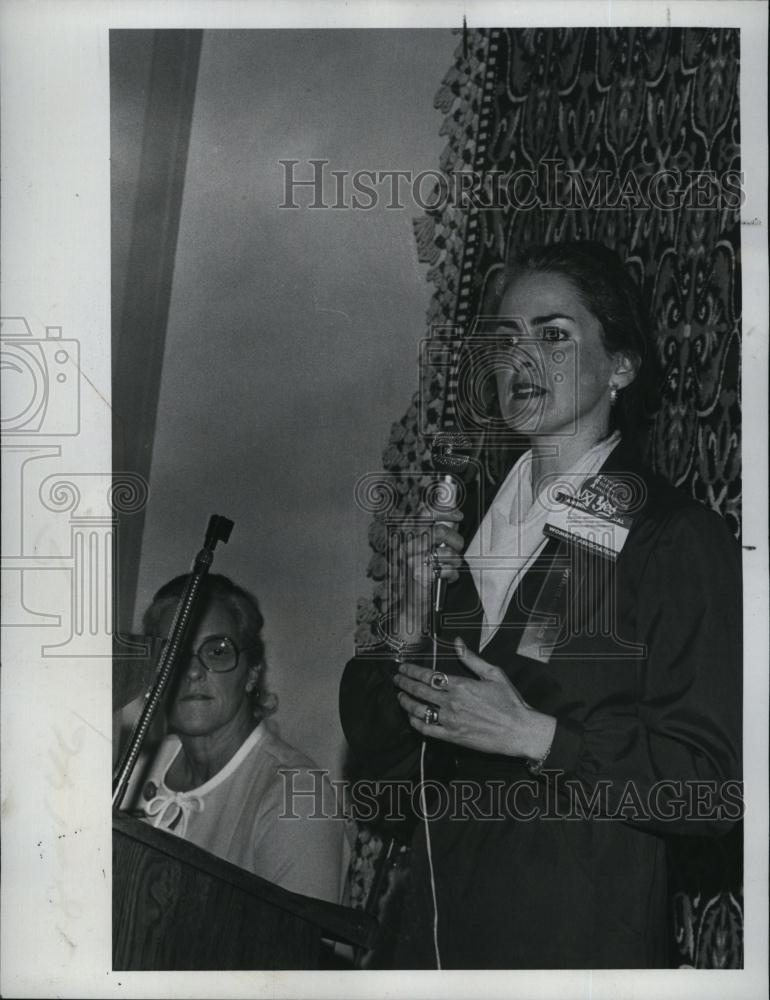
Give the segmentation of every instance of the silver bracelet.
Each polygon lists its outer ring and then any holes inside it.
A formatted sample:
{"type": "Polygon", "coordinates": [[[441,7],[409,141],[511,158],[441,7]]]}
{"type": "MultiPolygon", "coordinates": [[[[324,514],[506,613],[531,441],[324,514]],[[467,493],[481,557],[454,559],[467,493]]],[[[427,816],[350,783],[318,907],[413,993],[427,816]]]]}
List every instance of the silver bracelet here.
{"type": "Polygon", "coordinates": [[[528,759],[526,765],[529,771],[532,775],[537,776],[541,773],[551,750],[556,731],[556,726],[554,729],[551,739],[545,752],[542,757],[536,760],[528,759]]]}
{"type": "Polygon", "coordinates": [[[377,620],[376,625],[378,634],[384,644],[388,646],[396,655],[396,659],[400,661],[412,654],[422,652],[425,646],[425,641],[421,638],[416,641],[410,641],[396,638],[388,631],[387,626],[393,615],[382,614],[377,620]]]}

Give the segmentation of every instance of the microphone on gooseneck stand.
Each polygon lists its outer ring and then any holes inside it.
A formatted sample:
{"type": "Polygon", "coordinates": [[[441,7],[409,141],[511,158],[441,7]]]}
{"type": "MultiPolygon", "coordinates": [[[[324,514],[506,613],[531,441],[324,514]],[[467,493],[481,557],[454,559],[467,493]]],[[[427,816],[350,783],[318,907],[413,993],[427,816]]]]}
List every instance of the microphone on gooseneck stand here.
{"type": "MultiPolygon", "coordinates": [[[[464,496],[465,488],[476,476],[479,445],[473,442],[469,436],[463,432],[439,432],[433,439],[431,450],[431,461],[437,472],[443,473],[442,479],[433,493],[433,510],[451,510],[459,506],[464,496]]],[[[447,583],[440,575],[440,566],[434,552],[433,580],[432,585],[432,618],[431,631],[434,642],[437,637],[438,619],[444,607],[447,583]]],[[[454,522],[437,520],[436,523],[454,527],[454,522]]],[[[440,548],[446,544],[441,542],[440,548]]]]}

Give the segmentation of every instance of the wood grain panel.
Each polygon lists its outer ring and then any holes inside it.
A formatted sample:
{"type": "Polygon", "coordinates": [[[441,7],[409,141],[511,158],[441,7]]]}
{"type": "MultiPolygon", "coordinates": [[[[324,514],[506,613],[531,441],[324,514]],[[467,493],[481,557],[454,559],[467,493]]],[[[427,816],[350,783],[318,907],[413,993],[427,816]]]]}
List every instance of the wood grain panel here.
{"type": "Polygon", "coordinates": [[[211,855],[196,846],[118,813],[113,820],[113,969],[122,970],[252,969],[257,970],[305,969],[318,967],[321,935],[366,946],[373,940],[377,923],[367,914],[287,891],[211,855]]]}

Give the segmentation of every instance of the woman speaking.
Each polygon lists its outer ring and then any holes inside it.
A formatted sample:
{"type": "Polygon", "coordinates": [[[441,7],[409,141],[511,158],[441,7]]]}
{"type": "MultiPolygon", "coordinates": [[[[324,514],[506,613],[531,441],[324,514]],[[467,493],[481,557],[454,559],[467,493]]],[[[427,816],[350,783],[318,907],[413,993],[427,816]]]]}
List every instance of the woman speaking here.
{"type": "Polygon", "coordinates": [[[739,548],[718,516],[642,468],[637,449],[655,370],[649,333],[634,283],[613,251],[594,243],[570,243],[533,249],[500,272],[491,293],[495,323],[490,355],[500,420],[531,443],[487,505],[478,480],[459,511],[436,514],[430,547],[410,553],[410,585],[383,645],[347,664],[339,694],[343,726],[359,770],[371,778],[419,781],[422,814],[414,833],[411,866],[392,965],[398,968],[636,968],[666,966],[666,836],[680,834],[721,834],[740,816],[741,676],[741,584],[739,548]],[[448,584],[438,657],[411,640],[416,621],[425,633],[429,613],[431,564],[448,584]]]}

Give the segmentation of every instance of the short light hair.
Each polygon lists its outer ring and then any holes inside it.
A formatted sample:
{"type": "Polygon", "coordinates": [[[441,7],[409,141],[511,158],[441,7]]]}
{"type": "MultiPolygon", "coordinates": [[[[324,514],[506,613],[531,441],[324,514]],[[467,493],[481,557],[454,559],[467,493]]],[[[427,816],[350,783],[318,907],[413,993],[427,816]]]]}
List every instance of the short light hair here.
{"type": "MultiPolygon", "coordinates": [[[[261,635],[264,619],[255,596],[220,574],[208,573],[203,579],[198,592],[198,599],[201,605],[218,604],[226,609],[236,623],[237,634],[234,638],[242,654],[247,656],[249,664],[260,668],[258,682],[250,695],[254,714],[258,720],[274,711],[277,703],[276,695],[266,692],[263,681],[265,668],[264,643],[261,635]]],[[[182,574],[165,583],[155,594],[143,617],[143,630],[146,635],[157,635],[160,619],[169,607],[174,607],[180,599],[189,578],[188,574],[182,574]]]]}

